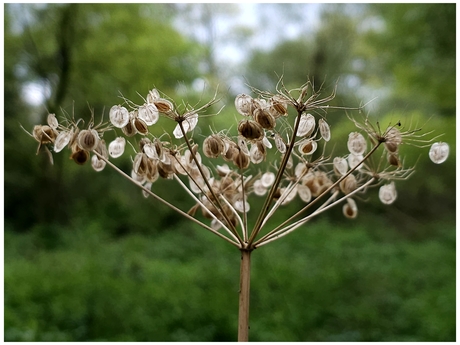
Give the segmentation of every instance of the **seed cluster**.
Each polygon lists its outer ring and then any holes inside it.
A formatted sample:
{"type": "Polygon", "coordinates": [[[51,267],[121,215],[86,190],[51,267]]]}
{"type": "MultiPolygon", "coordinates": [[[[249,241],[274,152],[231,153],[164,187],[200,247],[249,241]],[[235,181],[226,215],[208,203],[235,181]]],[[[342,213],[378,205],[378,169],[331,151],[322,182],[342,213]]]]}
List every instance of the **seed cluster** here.
{"type": "MultiPolygon", "coordinates": [[[[109,122],[95,125],[93,119],[86,126],[82,120],[66,119],[60,124],[53,113],[48,116],[47,125],[36,125],[31,134],[39,144],[38,148],[51,146],[55,154],[68,147],[73,161],[81,165],[90,160],[95,171],[102,171],[110,160],[120,158],[128,148],[132,148],[132,168],[128,178],[142,187],[145,196],[156,195],[150,188],[160,179],[177,180],[196,203],[188,212],[178,211],[196,220],[199,214],[211,221],[209,230],[215,231],[223,227],[228,233],[227,240],[242,247],[250,245],[260,246],[293,231],[311,218],[336,204],[341,203],[344,217],[357,218],[358,210],[355,196],[373,186],[380,186],[378,195],[383,204],[391,204],[396,200],[397,194],[394,181],[407,178],[414,170],[402,168],[399,147],[415,137],[416,130],[401,131],[399,122],[390,126],[382,133],[369,124],[367,119],[362,123],[352,119],[358,129],[349,134],[347,143],[348,155],[331,157],[323,155],[331,137],[331,130],[325,116],[333,95],[321,100],[309,82],[299,89],[287,91],[283,88],[275,93],[256,91],[257,97],[244,94],[236,95],[234,104],[236,112],[242,116],[237,125],[237,133],[231,135],[227,132],[210,133],[200,144],[193,141],[193,134],[201,114],[217,102],[216,98],[198,108],[186,105],[180,110],[172,100],[161,96],[157,89],[150,90],[141,106],[127,100],[125,105],[114,105],[109,112],[109,122]],[[254,238],[277,208],[293,201],[298,197],[301,207],[300,211],[258,240],[254,238]],[[160,115],[177,123],[171,135],[156,138],[148,129],[158,122],[160,115]],[[251,233],[246,222],[246,215],[251,209],[251,195],[265,199],[257,221],[251,233]],[[375,155],[380,145],[382,158],[376,165],[369,161],[369,156],[375,155]],[[116,137],[107,146],[103,136],[106,131],[116,132],[116,137]],[[303,214],[311,208],[309,215],[303,214]]],[[[436,164],[447,160],[449,149],[446,143],[439,142],[432,145],[429,156],[436,164]]]]}

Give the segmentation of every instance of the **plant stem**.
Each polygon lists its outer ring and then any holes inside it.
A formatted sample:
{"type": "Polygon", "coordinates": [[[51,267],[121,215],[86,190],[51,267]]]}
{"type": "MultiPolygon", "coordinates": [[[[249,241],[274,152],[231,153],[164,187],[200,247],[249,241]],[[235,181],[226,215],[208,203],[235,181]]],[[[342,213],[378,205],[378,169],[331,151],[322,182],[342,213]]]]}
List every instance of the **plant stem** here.
{"type": "Polygon", "coordinates": [[[250,260],[251,250],[241,249],[241,260],[240,279],[239,302],[238,330],[238,342],[247,342],[249,333],[249,312],[250,290],[250,260]]]}

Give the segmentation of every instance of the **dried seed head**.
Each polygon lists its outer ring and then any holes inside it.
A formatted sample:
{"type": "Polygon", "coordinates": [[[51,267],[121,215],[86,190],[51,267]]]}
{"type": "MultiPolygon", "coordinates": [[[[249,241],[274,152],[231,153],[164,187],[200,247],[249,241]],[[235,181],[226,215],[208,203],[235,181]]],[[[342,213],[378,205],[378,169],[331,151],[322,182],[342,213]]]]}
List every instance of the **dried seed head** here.
{"type": "Polygon", "coordinates": [[[151,104],[147,103],[138,108],[138,117],[143,121],[144,121],[147,126],[151,126],[157,122],[159,118],[159,114],[158,110],[154,104],[151,104]]]}
{"type": "Polygon", "coordinates": [[[449,146],[447,143],[443,142],[436,142],[438,143],[433,143],[431,147],[429,152],[429,156],[432,161],[437,164],[440,164],[446,161],[449,155],[449,146]]]}
{"type": "Polygon", "coordinates": [[[347,145],[349,152],[355,155],[361,155],[365,152],[367,147],[367,143],[363,135],[357,132],[350,132],[348,140],[347,145]]]}
{"type": "Polygon", "coordinates": [[[346,195],[354,191],[357,187],[357,181],[355,176],[351,174],[350,174],[340,182],[340,188],[345,195],[346,195]]]}
{"type": "Polygon", "coordinates": [[[225,153],[223,157],[226,161],[232,161],[235,155],[238,154],[239,150],[239,148],[237,144],[232,141],[228,140],[225,140],[225,153]]]}
{"type": "Polygon", "coordinates": [[[358,213],[358,209],[356,203],[353,199],[349,198],[347,198],[347,202],[343,207],[343,215],[344,213],[345,217],[350,218],[352,219],[357,217],[358,213]]]}
{"type": "Polygon", "coordinates": [[[147,96],[147,100],[146,98],[148,104],[153,104],[154,102],[155,101],[161,98],[159,93],[157,89],[154,89],[150,90],[147,96]]]}
{"type": "Polygon", "coordinates": [[[235,101],[235,107],[238,113],[239,113],[244,116],[251,116],[252,114],[253,104],[253,100],[251,96],[244,94],[240,94],[236,96],[235,101]]]}
{"type": "MultiPolygon", "coordinates": [[[[183,128],[184,133],[186,133],[190,132],[194,130],[198,122],[198,114],[196,113],[190,113],[192,114],[182,116],[184,117],[181,123],[183,128]]],[[[178,139],[182,138],[184,134],[183,133],[180,127],[180,123],[178,123],[175,128],[173,132],[173,135],[178,139]]]]}
{"type": "Polygon", "coordinates": [[[294,172],[296,178],[300,178],[304,177],[307,173],[308,172],[308,168],[304,162],[299,162],[296,166],[294,172]]]}
{"type": "Polygon", "coordinates": [[[82,130],[78,135],[77,139],[77,143],[80,148],[84,150],[91,151],[95,148],[96,148],[99,142],[99,136],[96,130],[92,129],[90,130],[82,130]]]}
{"type": "Polygon", "coordinates": [[[209,136],[204,140],[203,145],[203,152],[207,157],[212,158],[216,158],[220,156],[224,151],[225,146],[223,141],[218,135],[214,134],[214,135],[209,136]]]}
{"type": "Polygon", "coordinates": [[[174,107],[172,103],[168,100],[161,98],[157,98],[159,99],[153,99],[151,103],[153,103],[157,109],[157,111],[164,114],[169,115],[174,112],[174,107]]]}
{"type": "Polygon", "coordinates": [[[309,114],[302,114],[300,118],[300,121],[298,129],[296,135],[300,137],[309,137],[313,132],[315,128],[315,119],[313,115],[309,114]]]}
{"type": "Polygon", "coordinates": [[[110,143],[108,148],[109,154],[111,157],[116,158],[120,157],[124,152],[126,141],[124,137],[118,137],[110,143]]]}
{"type": "Polygon", "coordinates": [[[334,171],[337,176],[342,176],[346,174],[348,170],[348,164],[346,159],[341,157],[335,157],[333,160],[333,165],[334,171]]]}
{"type": "Polygon", "coordinates": [[[330,141],[331,136],[330,129],[330,128],[326,121],[322,118],[318,121],[319,130],[322,137],[326,142],[330,141]]]}
{"type": "Polygon", "coordinates": [[[316,151],[317,147],[317,142],[313,140],[307,139],[308,140],[304,140],[299,144],[299,148],[298,149],[300,154],[305,155],[310,155],[314,153],[316,151]]]}
{"type": "Polygon", "coordinates": [[[394,182],[389,183],[391,184],[382,185],[379,190],[379,198],[383,204],[391,204],[395,201],[397,197],[397,193],[396,191],[394,182]]]}
{"type": "Polygon", "coordinates": [[[240,120],[238,127],[238,131],[242,136],[248,140],[252,141],[253,140],[260,140],[262,139],[264,135],[264,131],[261,125],[256,122],[252,120],[242,120],[241,122],[240,120]]]}
{"type": "Polygon", "coordinates": [[[145,176],[145,175],[149,168],[149,161],[150,161],[147,156],[143,153],[137,153],[133,161],[133,169],[136,174],[145,176]]]}
{"type": "Polygon", "coordinates": [[[105,160],[99,159],[97,155],[93,155],[91,159],[91,166],[92,166],[94,170],[98,172],[103,170],[105,168],[106,164],[105,160]]]}
{"type": "Polygon", "coordinates": [[[109,157],[107,148],[106,143],[104,139],[100,139],[98,145],[94,150],[94,152],[96,152],[102,156],[103,158],[108,159],[108,157],[109,157]]]}
{"type": "Polygon", "coordinates": [[[257,123],[263,128],[269,130],[275,128],[276,124],[276,120],[268,111],[261,109],[256,109],[254,112],[254,118],[257,123]]]}
{"type": "Polygon", "coordinates": [[[130,117],[128,110],[124,107],[119,105],[115,105],[110,109],[109,114],[110,121],[114,126],[118,128],[122,128],[126,126],[129,123],[130,117]]]}

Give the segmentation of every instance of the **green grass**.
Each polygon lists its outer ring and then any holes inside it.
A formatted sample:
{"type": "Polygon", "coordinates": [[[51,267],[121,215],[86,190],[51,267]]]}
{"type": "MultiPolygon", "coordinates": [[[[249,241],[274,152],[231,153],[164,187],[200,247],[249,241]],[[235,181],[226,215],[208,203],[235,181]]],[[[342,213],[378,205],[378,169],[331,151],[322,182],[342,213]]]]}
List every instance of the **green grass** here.
{"type": "MultiPolygon", "coordinates": [[[[49,230],[57,237],[51,245],[44,229],[21,235],[5,230],[5,341],[235,341],[237,332],[239,254],[236,248],[207,232],[183,222],[154,236],[132,235],[116,238],[109,237],[97,221],[80,228],[49,230]]],[[[257,341],[455,341],[455,226],[448,222],[443,231],[435,236],[414,242],[402,236],[376,236],[384,231],[398,233],[376,223],[369,227],[365,220],[351,222],[322,220],[255,251],[252,257],[250,340],[257,341]]],[[[435,227],[439,224],[425,224],[425,228],[435,227]]]]}

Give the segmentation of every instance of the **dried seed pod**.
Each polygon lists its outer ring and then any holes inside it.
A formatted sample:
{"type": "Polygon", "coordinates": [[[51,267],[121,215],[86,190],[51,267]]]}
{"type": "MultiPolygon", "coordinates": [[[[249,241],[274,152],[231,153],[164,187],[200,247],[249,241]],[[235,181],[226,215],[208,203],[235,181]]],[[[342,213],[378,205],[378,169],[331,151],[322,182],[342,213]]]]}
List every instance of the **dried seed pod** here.
{"type": "Polygon", "coordinates": [[[297,186],[295,186],[289,190],[286,188],[281,188],[280,190],[281,194],[280,198],[282,201],[281,200],[281,205],[285,205],[289,203],[294,199],[297,194],[297,186]]]}
{"type": "Polygon", "coordinates": [[[351,174],[350,174],[341,181],[339,185],[342,192],[346,195],[354,191],[357,187],[357,181],[355,176],[351,174]]]}
{"type": "Polygon", "coordinates": [[[99,136],[96,130],[92,129],[90,130],[81,130],[77,138],[77,143],[80,148],[84,150],[91,151],[95,148],[96,148],[99,142],[99,136]]]}
{"type": "Polygon", "coordinates": [[[262,175],[260,179],[260,180],[263,187],[268,188],[272,186],[276,178],[274,173],[272,172],[267,172],[263,174],[262,175]]]}
{"type": "Polygon", "coordinates": [[[357,166],[357,168],[358,170],[362,168],[363,164],[364,163],[361,163],[364,158],[363,154],[357,155],[350,153],[348,157],[348,164],[350,168],[351,169],[352,169],[357,166]]]}
{"type": "Polygon", "coordinates": [[[47,122],[50,127],[54,130],[56,130],[57,129],[59,124],[57,119],[56,118],[55,114],[49,114],[47,118],[47,122]]]}
{"type": "Polygon", "coordinates": [[[106,164],[105,160],[99,159],[97,155],[93,155],[91,159],[91,166],[92,166],[94,170],[98,172],[103,170],[105,168],[106,164]]]}
{"type": "Polygon", "coordinates": [[[257,123],[261,125],[262,128],[269,130],[275,128],[276,124],[276,120],[269,112],[262,109],[256,109],[254,112],[254,118],[257,123]]]}
{"type": "Polygon", "coordinates": [[[388,152],[387,155],[387,159],[390,165],[398,167],[402,166],[398,156],[397,151],[396,153],[388,152]]]}
{"type": "Polygon", "coordinates": [[[73,131],[67,131],[63,130],[65,131],[61,131],[57,136],[54,143],[54,150],[55,152],[59,152],[67,145],[68,145],[73,135],[73,131]]]}
{"type": "Polygon", "coordinates": [[[275,145],[280,153],[283,154],[286,152],[286,145],[284,141],[280,135],[276,133],[275,136],[274,141],[275,139],[275,145]]]}
{"type": "Polygon", "coordinates": [[[309,139],[305,140],[303,140],[299,145],[298,150],[300,154],[305,155],[310,155],[314,153],[316,151],[317,147],[317,142],[313,140],[309,139]]]}
{"type": "Polygon", "coordinates": [[[253,185],[253,189],[255,194],[259,196],[262,196],[266,194],[267,190],[267,188],[263,186],[263,185],[261,180],[256,180],[253,185]]]}
{"type": "MultiPolygon", "coordinates": [[[[259,147],[259,145],[255,144],[254,146],[253,144],[249,153],[250,159],[252,163],[257,164],[261,163],[265,158],[266,156],[266,152],[259,149],[259,147]]],[[[262,145],[260,145],[261,147],[265,147],[262,145]]]]}
{"type": "Polygon", "coordinates": [[[238,154],[240,150],[237,144],[232,141],[228,141],[225,141],[225,147],[226,145],[225,154],[223,157],[226,161],[233,161],[234,157],[238,154]]]}
{"type": "Polygon", "coordinates": [[[306,203],[308,203],[310,202],[312,198],[312,194],[310,190],[306,185],[300,184],[297,187],[297,194],[299,195],[300,199],[306,203]]]}
{"type": "Polygon", "coordinates": [[[240,150],[245,154],[249,156],[249,151],[247,143],[244,137],[240,135],[238,137],[237,143],[240,150]]]}
{"type": "Polygon", "coordinates": [[[108,148],[109,154],[111,157],[116,158],[120,157],[124,152],[126,141],[124,137],[118,137],[110,143],[108,148]]]}
{"type": "Polygon", "coordinates": [[[108,159],[109,157],[107,148],[106,143],[104,139],[100,139],[98,145],[94,150],[94,152],[95,152],[102,156],[103,158],[108,159]]]}
{"type": "Polygon", "coordinates": [[[245,198],[242,197],[242,194],[236,194],[233,200],[233,205],[236,211],[244,213],[247,213],[250,209],[250,205],[245,198]]]}
{"type": "Polygon", "coordinates": [[[219,165],[216,166],[216,170],[219,176],[224,177],[230,174],[232,171],[227,164],[225,164],[221,166],[219,165]]]}
{"type": "Polygon", "coordinates": [[[305,163],[303,162],[299,162],[296,166],[294,171],[294,175],[298,178],[299,178],[306,175],[308,171],[308,169],[305,163]]]}
{"type": "Polygon", "coordinates": [[[385,147],[389,152],[393,153],[397,152],[399,146],[402,142],[402,136],[400,132],[397,128],[393,127],[390,127],[386,132],[384,136],[385,141],[384,143],[385,147]]]}
{"type": "Polygon", "coordinates": [[[322,117],[318,122],[318,126],[322,137],[326,142],[330,141],[331,136],[330,129],[329,125],[328,124],[322,117]]]}
{"type": "Polygon", "coordinates": [[[159,93],[157,89],[154,89],[150,90],[147,96],[147,100],[146,98],[148,104],[153,104],[154,102],[155,101],[161,98],[159,93]]]}
{"type": "Polygon", "coordinates": [[[315,128],[315,120],[314,116],[308,113],[309,114],[303,114],[301,115],[298,129],[296,135],[300,137],[309,137],[313,132],[315,128]]]}
{"type": "Polygon", "coordinates": [[[356,218],[358,214],[358,209],[356,203],[353,199],[349,198],[347,198],[347,203],[345,204],[344,205],[342,210],[345,217],[352,219],[356,218]]]}
{"type": "Polygon", "coordinates": [[[70,157],[70,159],[74,160],[77,164],[81,165],[85,164],[88,160],[90,156],[89,152],[80,148],[76,145],[74,145],[72,149],[72,153],[70,157]]]}
{"type": "Polygon", "coordinates": [[[143,184],[144,183],[146,179],[144,175],[140,175],[135,172],[133,168],[131,172],[131,177],[135,182],[139,184],[143,184]]]}
{"type": "Polygon", "coordinates": [[[449,146],[447,143],[443,142],[436,142],[438,143],[433,143],[431,147],[429,152],[429,156],[433,163],[440,164],[446,161],[449,155],[449,146]]]}
{"type": "Polygon", "coordinates": [[[203,152],[207,157],[212,158],[216,158],[220,156],[224,151],[225,146],[223,141],[218,135],[214,134],[214,135],[209,136],[204,140],[203,145],[203,152]]]}
{"type": "Polygon", "coordinates": [[[278,95],[274,95],[270,100],[271,107],[272,107],[279,116],[286,116],[287,114],[287,104],[285,100],[278,95]]]}
{"type": "Polygon", "coordinates": [[[233,158],[233,163],[240,169],[245,169],[249,167],[250,161],[249,157],[241,150],[239,150],[239,151],[233,158]]]}
{"type": "Polygon", "coordinates": [[[157,122],[159,118],[159,114],[158,110],[154,104],[150,103],[147,103],[138,108],[138,118],[145,122],[146,126],[151,126],[157,122]]]}
{"type": "Polygon", "coordinates": [[[389,183],[391,184],[382,185],[379,190],[379,198],[383,204],[391,204],[396,200],[397,196],[397,191],[396,191],[394,182],[389,183]]]}
{"type": "Polygon", "coordinates": [[[162,178],[172,178],[172,177],[175,173],[174,165],[170,159],[169,162],[170,163],[165,163],[160,160],[157,165],[159,174],[162,178]]]}
{"type": "Polygon", "coordinates": [[[147,124],[136,115],[133,117],[132,124],[138,134],[139,133],[145,135],[149,133],[147,124]]]}
{"type": "Polygon", "coordinates": [[[122,129],[123,134],[128,137],[130,137],[134,136],[137,132],[136,127],[135,129],[134,125],[132,121],[129,121],[122,129]]]}
{"type": "Polygon", "coordinates": [[[367,147],[367,143],[363,135],[358,132],[350,132],[348,140],[347,145],[349,152],[355,155],[361,155],[365,152],[367,147]]]}
{"type": "Polygon", "coordinates": [[[114,126],[118,128],[122,128],[126,126],[129,123],[130,117],[128,110],[124,107],[119,105],[115,105],[110,109],[109,114],[110,121],[114,126]]]}
{"type": "Polygon", "coordinates": [[[239,122],[238,127],[238,131],[242,136],[248,140],[252,141],[253,140],[260,140],[262,139],[264,135],[264,131],[261,125],[260,125],[256,122],[252,120],[243,120],[239,122]]]}
{"type": "MultiPolygon", "coordinates": [[[[148,182],[144,184],[144,187],[149,190],[151,190],[152,184],[152,182],[148,182]]],[[[145,198],[148,198],[149,197],[149,193],[148,193],[144,190],[142,190],[142,193],[145,198]]]]}
{"type": "Polygon", "coordinates": [[[145,176],[145,175],[149,168],[149,161],[151,162],[148,158],[144,153],[137,153],[133,161],[133,171],[139,175],[145,176]]]}
{"type": "Polygon", "coordinates": [[[334,171],[337,176],[342,176],[346,174],[348,170],[348,164],[346,159],[341,157],[335,157],[333,160],[333,167],[334,171]]]}
{"type": "Polygon", "coordinates": [[[265,147],[269,149],[272,148],[272,145],[266,136],[264,136],[262,140],[262,143],[265,147]]]}
{"type": "Polygon", "coordinates": [[[33,136],[40,144],[44,144],[53,143],[56,137],[56,131],[53,130],[50,126],[46,125],[35,125],[33,129],[33,133],[32,131],[33,136]]]}
{"type": "Polygon", "coordinates": [[[174,112],[174,105],[170,101],[163,98],[160,98],[156,99],[152,99],[152,103],[154,104],[158,111],[159,112],[164,114],[169,115],[174,112]]]}
{"type": "Polygon", "coordinates": [[[253,103],[253,99],[251,96],[244,94],[240,94],[236,96],[235,101],[235,107],[238,113],[239,113],[244,116],[250,116],[252,115],[253,103]]]}

